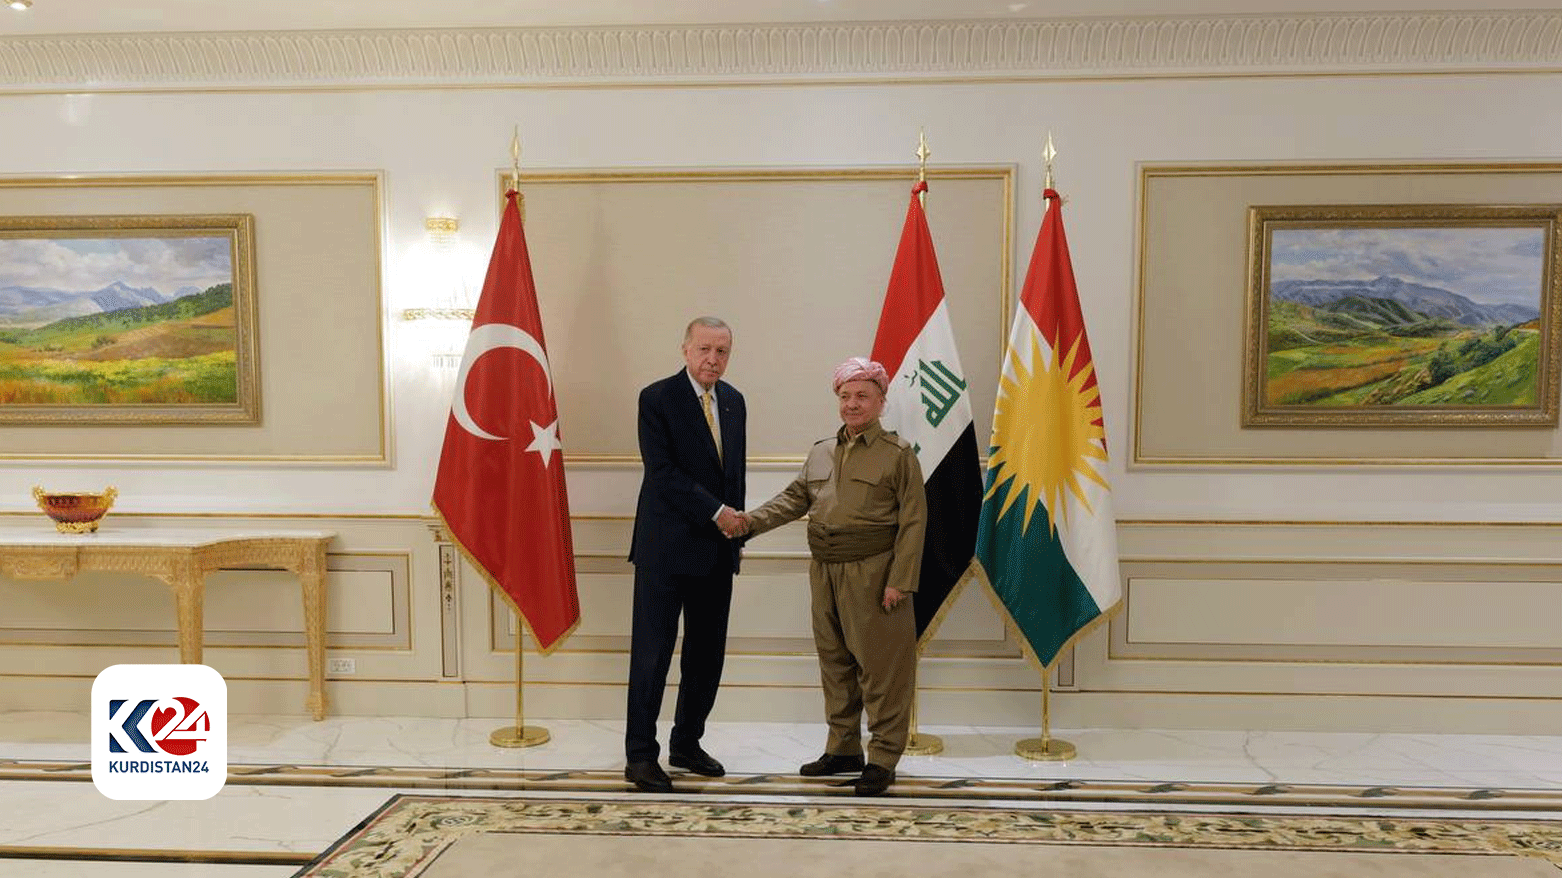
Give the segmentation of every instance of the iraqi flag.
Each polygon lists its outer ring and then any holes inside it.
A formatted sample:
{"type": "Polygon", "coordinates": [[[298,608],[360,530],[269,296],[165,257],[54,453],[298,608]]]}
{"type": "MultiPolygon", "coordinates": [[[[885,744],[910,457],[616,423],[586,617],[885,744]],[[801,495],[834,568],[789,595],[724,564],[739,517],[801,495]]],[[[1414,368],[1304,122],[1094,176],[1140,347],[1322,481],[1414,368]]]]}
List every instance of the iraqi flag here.
{"type": "Polygon", "coordinates": [[[1028,650],[1044,669],[1079,635],[1110,613],[1122,599],[1111,497],[1106,475],[1107,453],[1101,399],[1068,251],[1058,193],[1049,188],[1043,193],[1048,205],[1021,293],[1001,370],[976,556],[1004,609],[1029,646],[1028,650]]]}
{"type": "Polygon", "coordinates": [[[918,589],[913,602],[920,644],[930,639],[969,567],[973,555],[981,496],[981,478],[968,389],[958,356],[934,248],[919,195],[926,190],[926,182],[918,182],[913,190],[874,342],[872,359],[882,364],[892,378],[881,423],[914,445],[925,480],[928,517],[918,589]]]}
{"type": "Polygon", "coordinates": [[[507,193],[501,224],[457,379],[432,502],[466,559],[502,594],[528,626],[541,652],[551,652],[578,624],[580,616],[557,411],[531,267],[514,189],[507,193]]]}

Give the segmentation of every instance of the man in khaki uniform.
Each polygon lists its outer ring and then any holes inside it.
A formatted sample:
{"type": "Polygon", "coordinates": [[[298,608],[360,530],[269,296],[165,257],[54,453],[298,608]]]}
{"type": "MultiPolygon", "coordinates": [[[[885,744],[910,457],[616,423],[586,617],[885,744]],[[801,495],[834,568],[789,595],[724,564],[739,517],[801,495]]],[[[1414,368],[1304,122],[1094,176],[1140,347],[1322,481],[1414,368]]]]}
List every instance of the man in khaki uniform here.
{"type": "Polygon", "coordinates": [[[911,597],[917,586],[925,530],[926,510],[923,479],[915,452],[907,442],[879,425],[888,381],[883,365],[856,356],[836,369],[834,383],[843,425],[835,436],[815,443],[798,477],[776,497],[744,516],[752,533],[762,533],[808,514],[813,632],[820,663],[829,734],[824,756],[801,767],[801,775],[816,776],[861,771],[854,788],[858,796],[882,793],[894,780],[894,770],[907,743],[914,691],[916,636],[911,597]],[[865,707],[871,736],[864,765],[861,723],[865,707]]]}

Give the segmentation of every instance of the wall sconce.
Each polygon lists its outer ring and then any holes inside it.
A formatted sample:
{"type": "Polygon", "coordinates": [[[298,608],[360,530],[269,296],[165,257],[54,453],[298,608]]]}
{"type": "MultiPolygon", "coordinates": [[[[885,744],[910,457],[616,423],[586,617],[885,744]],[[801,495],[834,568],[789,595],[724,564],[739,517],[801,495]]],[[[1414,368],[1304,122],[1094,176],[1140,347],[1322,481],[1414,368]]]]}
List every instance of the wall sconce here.
{"type": "Polygon", "coordinates": [[[463,261],[457,247],[458,218],[444,216],[435,216],[424,219],[430,245],[421,259],[414,257],[413,270],[420,279],[418,284],[427,292],[425,306],[403,309],[400,316],[404,322],[417,322],[416,343],[424,349],[435,367],[443,371],[454,371],[462,361],[467,332],[474,315],[473,298],[463,276],[463,261]]]}
{"type": "MultiPolygon", "coordinates": [[[[436,320],[458,320],[470,322],[474,316],[474,309],[466,304],[468,300],[463,284],[458,279],[450,282],[443,293],[435,297],[435,302],[430,306],[404,309],[401,313],[403,321],[436,320]]],[[[432,246],[432,253],[430,259],[431,274],[437,277],[460,276],[452,252],[456,234],[459,229],[459,219],[451,217],[436,216],[425,218],[425,224],[432,246]]]]}
{"type": "Polygon", "coordinates": [[[31,7],[33,0],[9,0],[8,4],[12,10],[22,11],[31,7]]]}

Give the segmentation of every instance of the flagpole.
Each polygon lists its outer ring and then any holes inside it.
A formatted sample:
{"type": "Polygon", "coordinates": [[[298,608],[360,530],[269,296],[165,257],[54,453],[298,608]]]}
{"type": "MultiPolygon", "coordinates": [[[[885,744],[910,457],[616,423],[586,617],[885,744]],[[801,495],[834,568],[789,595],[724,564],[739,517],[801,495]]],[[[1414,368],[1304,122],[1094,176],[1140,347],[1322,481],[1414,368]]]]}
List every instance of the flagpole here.
{"type": "Polygon", "coordinates": [[[1027,759],[1039,761],[1064,761],[1072,759],[1077,755],[1077,749],[1074,744],[1064,740],[1052,738],[1050,734],[1050,686],[1051,668],[1046,668],[1042,675],[1042,722],[1041,737],[1024,739],[1015,744],[1015,754],[1027,759]]]}
{"type": "MultiPolygon", "coordinates": [[[[522,748],[540,745],[550,740],[551,735],[545,728],[525,725],[524,718],[524,648],[522,635],[523,625],[518,612],[516,618],[515,652],[516,658],[516,708],[514,725],[500,728],[490,734],[490,743],[494,746],[508,748],[522,748]]],[[[510,179],[510,187],[519,193],[519,169],[520,143],[516,124],[510,145],[512,161],[512,173],[510,179]]]]}
{"type": "Polygon", "coordinates": [[[543,727],[526,725],[524,721],[524,685],[523,664],[524,648],[521,632],[522,625],[517,614],[515,643],[516,665],[516,702],[515,725],[498,728],[490,736],[490,745],[508,748],[522,748],[540,745],[550,740],[551,734],[543,727]]]}
{"type": "MultiPolygon", "coordinates": [[[[1065,761],[1075,758],[1078,749],[1072,743],[1050,737],[1050,687],[1052,667],[1044,667],[1042,673],[1042,733],[1040,738],[1023,739],[1015,745],[1016,754],[1026,759],[1042,761],[1065,761]]],[[[1056,152],[1049,130],[1043,152],[1045,170],[1044,189],[1054,189],[1053,162],[1056,152]]]]}
{"type": "MultiPolygon", "coordinates": [[[[918,699],[917,684],[914,677],[913,686],[913,695],[910,708],[909,733],[904,753],[910,755],[936,755],[944,751],[944,742],[940,736],[918,732],[918,699]]],[[[917,156],[918,160],[918,183],[926,183],[926,163],[931,154],[927,146],[924,129],[919,128],[917,156]]],[[[917,195],[925,210],[927,195],[925,185],[917,195]]],[[[917,661],[920,662],[920,650],[917,655],[917,661]]]]}

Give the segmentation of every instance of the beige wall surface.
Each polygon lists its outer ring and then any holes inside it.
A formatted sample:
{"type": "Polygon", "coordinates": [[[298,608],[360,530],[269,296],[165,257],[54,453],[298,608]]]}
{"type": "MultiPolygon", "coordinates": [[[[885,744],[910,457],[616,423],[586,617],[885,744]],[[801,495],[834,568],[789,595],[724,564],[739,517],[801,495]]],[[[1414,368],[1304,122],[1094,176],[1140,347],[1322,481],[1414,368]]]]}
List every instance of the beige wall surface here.
{"type": "Polygon", "coordinates": [[[374,175],[242,177],[209,173],[201,176],[153,176],[75,179],[0,178],[0,215],[156,215],[242,213],[254,216],[257,337],[260,363],[261,420],[254,425],[0,426],[0,456],[78,459],[144,457],[216,460],[297,459],[382,462],[386,454],[384,376],[380,287],[380,181],[374,175]]]}
{"type": "Polygon", "coordinates": [[[1135,462],[1169,464],[1321,461],[1334,463],[1540,461],[1562,458],[1562,436],[1555,427],[1446,427],[1254,428],[1241,425],[1249,266],[1248,209],[1253,206],[1392,204],[1506,205],[1562,203],[1562,165],[1471,162],[1438,166],[1347,164],[1320,167],[1147,165],[1142,169],[1140,279],[1133,449],[1135,462]]]}
{"type": "MultiPolygon", "coordinates": [[[[527,178],[524,182],[527,233],[570,452],[575,458],[639,458],[634,414],[639,387],[684,368],[679,346],[688,320],[699,315],[718,315],[734,328],[734,352],[726,379],[745,393],[749,411],[749,457],[801,459],[809,446],[839,425],[829,381],[837,362],[870,352],[914,177],[909,170],[837,170],[592,173],[527,178]]],[[[996,346],[1006,306],[1010,169],[935,170],[927,206],[947,302],[971,391],[979,436],[989,435],[997,371],[996,346]]]]}
{"type": "MultiPolygon", "coordinates": [[[[932,153],[929,213],[984,441],[1001,339],[1041,221],[1047,135],[1102,393],[1128,605],[1065,658],[1052,708],[1056,726],[1555,731],[1562,671],[1542,625],[1558,582],[1555,430],[1269,431],[1259,437],[1238,430],[1245,205],[1269,200],[1561,200],[1552,176],[1162,179],[1141,193],[1143,167],[1559,162],[1562,59],[1424,46],[1410,29],[1402,52],[1378,59],[1350,27],[1250,47],[1232,42],[1281,32],[1230,18],[1137,41],[1106,36],[1145,32],[1094,22],[1114,67],[1097,69],[1083,41],[1063,74],[1020,56],[1034,43],[997,40],[924,70],[913,57],[863,61],[849,40],[781,61],[785,71],[713,53],[726,78],[707,79],[683,57],[645,56],[673,67],[599,81],[561,66],[542,78],[430,64],[414,83],[323,65],[302,79],[232,67],[221,51],[142,74],[128,53],[115,87],[46,79],[44,47],[0,59],[0,177],[337,176],[371,180],[305,206],[288,190],[205,191],[181,210],[255,213],[266,425],[244,434],[227,427],[0,433],[0,516],[46,528],[27,493],[33,485],[120,489],[106,527],[239,523],[332,528],[332,655],[357,662],[328,685],[336,712],[506,716],[514,709],[512,622],[429,529],[428,504],[455,378],[445,354],[465,343],[460,322],[401,320],[403,310],[454,303],[480,288],[497,225],[495,174],[509,167],[511,131],[520,127],[530,243],[559,383],[585,623],[556,655],[527,659],[527,707],[538,716],[622,716],[631,573],[624,560],[640,476],[632,439],[634,391],[678,368],[678,333],[694,311],[725,315],[738,331],[730,376],[751,401],[750,499],[764,499],[790,479],[806,443],[834,426],[825,370],[870,343],[924,130],[932,153]],[[461,220],[449,249],[436,249],[424,225],[431,215],[461,220]],[[104,459],[103,439],[180,459],[104,459]]],[[[0,583],[0,602],[19,613],[0,633],[0,706],[74,706],[104,665],[173,655],[156,582],[0,583]],[[138,607],[99,599],[111,589],[138,596],[138,607]]],[[[738,585],[721,719],[816,719],[820,697],[806,620],[806,555],[800,527],[756,540],[738,585]]],[[[923,721],[1033,726],[1040,716],[1039,675],[1018,653],[979,585],[962,594],[920,667],[923,721]]],[[[294,611],[285,576],[237,571],[213,586],[211,663],[228,676],[235,710],[299,712],[304,690],[294,611]]],[[[90,210],[140,213],[148,199],[118,189],[90,210]]]]}
{"type": "MultiPolygon", "coordinates": [[[[1555,693],[1562,653],[1547,628],[1562,572],[1554,551],[1558,527],[1539,525],[1136,521],[1119,525],[1127,604],[1061,659],[1051,709],[1055,727],[1284,728],[1549,734],[1562,719],[1555,693]]],[[[304,527],[336,531],[327,564],[328,655],[351,660],[351,669],[330,672],[326,689],[333,714],[504,717],[514,711],[515,619],[479,578],[436,541],[430,520],[411,517],[234,518],[224,523],[247,528],[304,527]]],[[[171,661],[176,654],[172,601],[165,585],[139,576],[94,574],[64,581],[0,579],[0,602],[10,609],[0,632],[0,706],[78,710],[96,673],[111,663],[171,661]]],[[[807,556],[803,528],[793,525],[755,540],[735,585],[726,670],[715,719],[805,722],[818,718],[818,673],[808,628],[807,556]]],[[[528,651],[525,663],[527,717],[621,718],[628,659],[632,571],[620,554],[631,518],[577,518],[574,530],[583,618],[580,630],[546,658],[528,651]]],[[[205,660],[227,679],[233,712],[298,714],[307,690],[297,580],[284,573],[225,570],[208,581],[205,660]]],[[[919,664],[919,711],[924,723],[1032,726],[1040,714],[1040,680],[978,582],[964,588],[919,664]]],[[[129,527],[197,526],[203,517],[133,516],[129,527]]]]}

